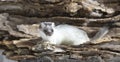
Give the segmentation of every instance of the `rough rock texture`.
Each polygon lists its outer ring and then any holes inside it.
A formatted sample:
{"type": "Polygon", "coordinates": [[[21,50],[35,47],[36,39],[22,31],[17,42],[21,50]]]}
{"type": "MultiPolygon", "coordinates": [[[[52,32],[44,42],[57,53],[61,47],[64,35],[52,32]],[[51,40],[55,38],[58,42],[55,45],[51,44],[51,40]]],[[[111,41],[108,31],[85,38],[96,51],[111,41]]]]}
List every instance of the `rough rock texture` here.
{"type": "Polygon", "coordinates": [[[54,62],[52,61],[59,62],[80,62],[78,61],[85,62],[120,62],[119,57],[120,59],[120,1],[118,0],[98,0],[94,1],[90,0],[0,0],[0,48],[1,49],[5,50],[3,53],[7,58],[15,60],[19,60],[19,62],[45,62],[54,62]],[[55,53],[49,50],[45,50],[40,47],[44,45],[44,44],[40,43],[43,41],[40,37],[38,28],[41,21],[42,22],[45,21],[51,21],[57,23],[55,24],[60,24],[64,23],[77,26],[78,27],[86,31],[87,32],[89,37],[92,38],[99,30],[101,28],[105,25],[107,25],[111,27],[111,28],[107,34],[102,38],[91,44],[90,43],[86,43],[76,47],[74,46],[68,46],[60,45],[61,48],[65,49],[65,52],[59,53],[55,53]],[[39,50],[35,50],[36,46],[40,46],[39,50]]]}

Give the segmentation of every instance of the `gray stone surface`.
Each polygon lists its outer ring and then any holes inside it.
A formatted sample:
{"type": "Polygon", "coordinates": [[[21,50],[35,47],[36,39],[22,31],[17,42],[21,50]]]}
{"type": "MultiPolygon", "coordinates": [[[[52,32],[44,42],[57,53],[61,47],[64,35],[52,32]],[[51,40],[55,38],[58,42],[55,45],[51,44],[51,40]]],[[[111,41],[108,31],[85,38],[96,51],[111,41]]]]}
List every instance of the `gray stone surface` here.
{"type": "MultiPolygon", "coordinates": [[[[91,56],[93,57],[88,57],[87,62],[104,62],[104,60],[99,56],[91,56]]],[[[86,61],[85,60],[85,62],[86,62],[86,61]]]]}
{"type": "Polygon", "coordinates": [[[106,60],[106,62],[120,62],[120,57],[116,57],[106,60]]]}
{"type": "Polygon", "coordinates": [[[18,62],[16,61],[15,61],[8,59],[3,55],[2,54],[3,50],[0,50],[0,62],[18,62]]]}

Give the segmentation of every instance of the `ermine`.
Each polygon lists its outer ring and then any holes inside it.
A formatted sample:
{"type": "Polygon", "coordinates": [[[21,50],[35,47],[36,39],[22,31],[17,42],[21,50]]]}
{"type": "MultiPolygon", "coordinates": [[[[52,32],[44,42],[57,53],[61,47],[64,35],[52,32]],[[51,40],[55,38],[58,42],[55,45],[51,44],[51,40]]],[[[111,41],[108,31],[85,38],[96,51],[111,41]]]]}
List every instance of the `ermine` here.
{"type": "Polygon", "coordinates": [[[40,23],[40,29],[39,27],[40,31],[40,35],[44,41],[48,41],[51,43],[49,44],[60,45],[62,44],[67,45],[79,45],[87,42],[92,40],[92,41],[100,38],[104,36],[108,31],[108,27],[104,27],[98,31],[98,33],[91,39],[90,39],[85,31],[76,27],[71,25],[63,24],[57,26],[56,27],[54,22],[53,22],[44,22],[40,23]]]}

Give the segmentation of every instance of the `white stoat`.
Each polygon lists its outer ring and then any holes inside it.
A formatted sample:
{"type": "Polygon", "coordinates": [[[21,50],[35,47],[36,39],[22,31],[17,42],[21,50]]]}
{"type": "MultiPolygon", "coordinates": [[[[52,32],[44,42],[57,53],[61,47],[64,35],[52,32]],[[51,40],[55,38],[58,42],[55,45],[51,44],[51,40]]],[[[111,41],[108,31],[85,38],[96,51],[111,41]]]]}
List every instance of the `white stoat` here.
{"type": "Polygon", "coordinates": [[[88,41],[90,41],[90,40],[86,32],[82,30],[77,28],[77,27],[65,24],[63,24],[56,26],[55,25],[53,22],[42,22],[40,25],[40,34],[43,40],[48,41],[52,44],[58,45],[63,44],[67,45],[65,44],[70,45],[79,45],[84,43],[88,41]]]}

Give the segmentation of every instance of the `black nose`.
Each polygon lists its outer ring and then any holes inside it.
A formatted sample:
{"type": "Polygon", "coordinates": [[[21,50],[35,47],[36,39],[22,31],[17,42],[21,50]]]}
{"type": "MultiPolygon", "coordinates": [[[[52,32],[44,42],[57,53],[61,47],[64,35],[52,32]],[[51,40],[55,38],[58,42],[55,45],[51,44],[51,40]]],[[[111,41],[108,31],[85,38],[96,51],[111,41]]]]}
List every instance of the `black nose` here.
{"type": "Polygon", "coordinates": [[[53,29],[49,29],[48,31],[48,29],[44,29],[43,31],[46,35],[51,36],[53,33],[53,29]]]}

